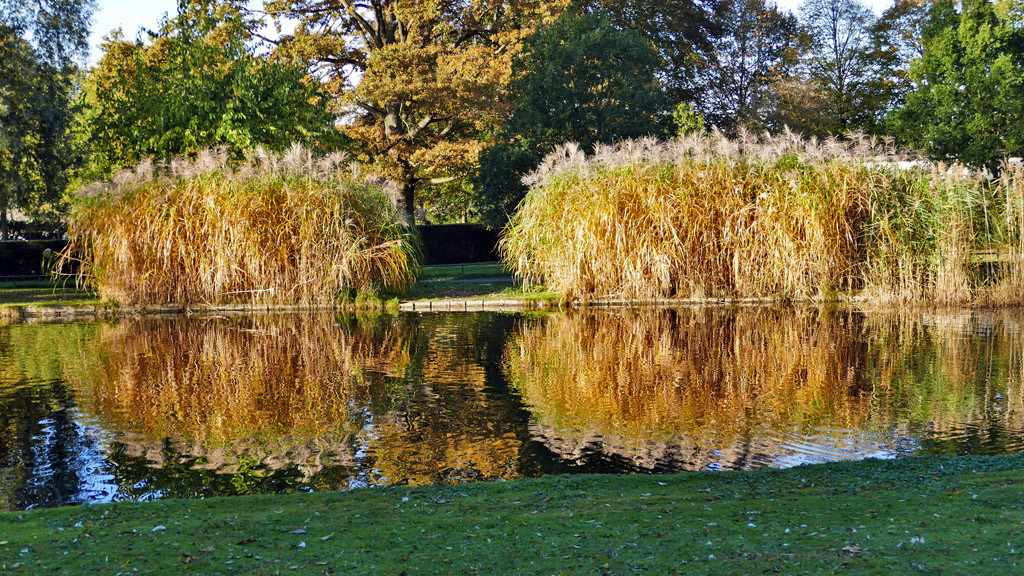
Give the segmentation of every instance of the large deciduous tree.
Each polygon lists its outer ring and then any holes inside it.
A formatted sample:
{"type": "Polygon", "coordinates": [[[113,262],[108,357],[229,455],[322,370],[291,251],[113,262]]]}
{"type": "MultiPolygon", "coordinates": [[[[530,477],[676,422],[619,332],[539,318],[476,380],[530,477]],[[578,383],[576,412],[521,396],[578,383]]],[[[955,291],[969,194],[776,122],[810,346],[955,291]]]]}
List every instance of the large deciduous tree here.
{"type": "Polygon", "coordinates": [[[163,160],[213,146],[228,146],[236,156],[250,153],[259,146],[279,151],[293,142],[334,145],[339,137],[318,82],[309,78],[303,65],[275,60],[271,55],[258,53],[252,37],[260,23],[244,14],[242,1],[180,1],[177,15],[167,20],[148,41],[125,41],[117,32],[103,45],[104,55],[86,81],[87,110],[84,116],[84,128],[90,140],[89,177],[102,179],[121,167],[130,166],[147,157],[163,160]]]}
{"type": "Polygon", "coordinates": [[[870,57],[872,46],[871,28],[875,22],[875,17],[869,8],[857,0],[807,0],[800,9],[802,23],[806,27],[811,39],[811,49],[808,64],[811,79],[815,82],[826,104],[828,117],[832,119],[832,125],[825,127],[831,132],[844,133],[861,128],[870,123],[874,116],[875,104],[869,101],[870,85],[872,74],[870,57]]]}
{"type": "Polygon", "coordinates": [[[767,127],[768,119],[772,106],[773,87],[790,78],[799,62],[806,40],[802,34],[796,17],[791,13],[779,11],[775,5],[763,0],[723,0],[715,6],[715,17],[720,29],[720,35],[716,42],[711,65],[703,76],[705,89],[699,97],[700,109],[709,122],[727,133],[733,133],[739,126],[761,131],[767,127]]]}
{"type": "Polygon", "coordinates": [[[902,106],[905,97],[915,86],[910,74],[910,69],[913,61],[923,56],[923,30],[927,20],[931,0],[895,0],[894,4],[885,10],[871,29],[873,47],[871,57],[874,67],[872,87],[876,94],[876,101],[885,104],[883,112],[888,113],[902,106]]]}
{"type": "Polygon", "coordinates": [[[675,102],[692,102],[698,100],[706,87],[703,74],[714,65],[714,51],[719,37],[723,33],[722,24],[714,15],[716,0],[578,0],[577,5],[583,9],[591,11],[600,10],[617,28],[634,30],[654,47],[659,58],[658,73],[670,98],[675,102]]]}
{"type": "Polygon", "coordinates": [[[525,38],[536,24],[557,17],[567,3],[561,0],[274,0],[267,8],[270,13],[299,22],[293,34],[283,37],[278,52],[310,64],[313,75],[321,80],[334,98],[334,111],[344,116],[343,130],[354,139],[364,160],[372,164],[376,171],[401,185],[406,211],[413,214],[416,188],[425,183],[443,183],[468,173],[475,165],[489,135],[501,125],[507,110],[507,88],[511,75],[511,63],[525,38]]]}
{"type": "Polygon", "coordinates": [[[10,235],[8,221],[11,210],[18,209],[35,218],[51,218],[57,213],[69,173],[77,163],[77,156],[68,134],[75,113],[74,98],[78,88],[79,66],[87,50],[88,26],[95,4],[93,0],[38,0],[34,2],[0,0],[0,237],[7,240],[10,235]]]}
{"type": "Polygon", "coordinates": [[[478,181],[481,192],[479,206],[486,223],[503,226],[524,195],[525,189],[520,180],[524,174],[536,167],[540,160],[555,147],[569,140],[591,152],[596,144],[649,135],[665,135],[670,127],[671,102],[658,75],[660,58],[651,45],[631,29],[620,29],[600,10],[590,14],[572,9],[525,41],[522,56],[515,60],[510,88],[511,114],[507,126],[499,135],[498,142],[486,151],[482,159],[478,181]]]}
{"type": "Polygon", "coordinates": [[[911,76],[916,85],[915,90],[907,95],[905,105],[893,115],[895,130],[908,144],[922,149],[934,159],[959,160],[977,166],[995,168],[1004,156],[1024,153],[1024,27],[1019,4],[992,2],[988,0],[935,0],[923,33],[923,54],[911,67],[911,76]]]}

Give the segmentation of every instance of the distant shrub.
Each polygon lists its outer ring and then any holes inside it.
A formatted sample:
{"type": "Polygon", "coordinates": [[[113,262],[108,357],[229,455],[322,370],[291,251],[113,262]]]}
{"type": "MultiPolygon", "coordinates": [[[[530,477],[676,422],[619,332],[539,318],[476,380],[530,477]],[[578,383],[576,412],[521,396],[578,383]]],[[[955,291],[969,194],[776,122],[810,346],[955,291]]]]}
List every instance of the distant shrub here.
{"type": "Polygon", "coordinates": [[[64,267],[81,260],[78,279],[97,288],[102,296],[124,305],[152,303],[204,304],[331,305],[362,290],[403,292],[418,275],[421,258],[420,240],[376,183],[357,180],[343,164],[343,154],[320,158],[297,145],[281,157],[261,152],[254,161],[232,166],[223,152],[206,150],[192,160],[175,160],[162,170],[147,162],[115,176],[113,182],[84,187],[69,219],[69,247],[61,254],[64,267]]]}

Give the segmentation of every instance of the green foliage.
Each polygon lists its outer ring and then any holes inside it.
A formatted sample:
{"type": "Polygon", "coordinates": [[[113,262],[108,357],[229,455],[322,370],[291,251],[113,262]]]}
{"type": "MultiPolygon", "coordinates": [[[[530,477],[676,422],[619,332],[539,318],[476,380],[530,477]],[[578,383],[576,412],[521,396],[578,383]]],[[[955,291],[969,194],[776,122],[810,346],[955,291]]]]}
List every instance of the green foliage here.
{"type": "Polygon", "coordinates": [[[96,0],[37,0],[30,2],[19,0],[0,0],[0,21],[31,38],[40,60],[57,69],[63,69],[80,61],[88,51],[88,41],[91,18],[96,6],[96,0]]]}
{"type": "Polygon", "coordinates": [[[253,42],[253,32],[259,23],[247,17],[237,2],[206,0],[180,4],[177,16],[166,21],[148,43],[125,41],[117,31],[103,45],[104,55],[86,81],[86,98],[88,105],[81,127],[88,139],[91,154],[86,179],[104,179],[118,169],[134,165],[145,158],[167,159],[215,146],[229,146],[235,158],[252,154],[259,145],[279,152],[294,142],[330,148],[340,144],[324,95],[303,66],[259,53],[253,42]]]}
{"type": "Polygon", "coordinates": [[[79,162],[77,150],[68,134],[76,108],[74,100],[78,87],[79,73],[76,61],[87,48],[88,25],[95,2],[66,2],[57,0],[23,3],[1,0],[0,5],[0,238],[9,239],[8,215],[13,210],[20,210],[37,221],[53,221],[62,210],[61,199],[69,174],[79,162]]]}
{"type": "Polygon", "coordinates": [[[703,0],[575,0],[577,5],[590,12],[605,14],[617,29],[634,31],[655,49],[658,59],[658,75],[663,81],[670,100],[676,102],[698,100],[707,87],[701,75],[716,64],[715,49],[720,43],[722,24],[714,13],[720,3],[703,0]]]}
{"type": "Polygon", "coordinates": [[[703,116],[695,110],[692,104],[683,102],[677,105],[673,112],[673,122],[678,135],[687,135],[697,133],[701,133],[705,131],[705,122],[703,116]]]}
{"type": "Polygon", "coordinates": [[[526,39],[523,57],[514,62],[511,90],[512,113],[507,126],[494,146],[482,155],[478,184],[481,189],[481,212],[486,222],[499,226],[505,223],[526,191],[519,179],[557,145],[571,141],[590,151],[597,144],[665,132],[670,103],[657,77],[658,55],[635,31],[618,29],[605,14],[569,10],[550,26],[526,39]]]}
{"type": "Polygon", "coordinates": [[[922,149],[931,157],[944,160],[959,160],[975,166],[996,167],[1003,156],[1021,153],[1024,149],[1024,45],[1024,34],[1019,13],[1006,10],[1006,5],[984,0],[969,0],[962,2],[939,0],[932,5],[923,35],[923,55],[910,69],[917,88],[906,96],[906,104],[892,116],[892,130],[909,144],[922,149]]]}

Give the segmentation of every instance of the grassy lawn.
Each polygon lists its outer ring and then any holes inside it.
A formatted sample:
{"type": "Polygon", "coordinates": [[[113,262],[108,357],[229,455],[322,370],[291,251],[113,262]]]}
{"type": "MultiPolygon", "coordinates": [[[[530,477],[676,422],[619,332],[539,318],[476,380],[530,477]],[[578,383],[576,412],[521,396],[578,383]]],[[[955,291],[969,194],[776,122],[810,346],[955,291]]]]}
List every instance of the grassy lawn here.
{"type": "Polygon", "coordinates": [[[0,282],[0,307],[23,306],[53,306],[76,305],[99,305],[101,301],[96,293],[88,291],[76,289],[73,281],[63,282],[55,282],[47,280],[28,280],[30,281],[0,282]]]}
{"type": "Polygon", "coordinates": [[[511,273],[499,262],[486,262],[473,264],[455,265],[438,265],[424,266],[421,276],[420,281],[440,281],[464,279],[494,278],[498,277],[511,279],[511,273]]]}
{"type": "Polygon", "coordinates": [[[464,485],[367,489],[350,492],[127,503],[0,514],[0,568],[7,573],[115,574],[189,572],[199,574],[828,574],[1019,574],[1024,546],[1024,456],[1007,457],[912,458],[896,461],[867,461],[760,471],[621,476],[569,476],[464,485]]]}
{"type": "Polygon", "coordinates": [[[405,295],[404,300],[443,300],[454,299],[487,300],[507,299],[522,300],[559,300],[558,296],[549,292],[540,287],[524,287],[514,282],[508,270],[504,269],[500,262],[459,265],[425,266],[419,282],[405,295]]]}

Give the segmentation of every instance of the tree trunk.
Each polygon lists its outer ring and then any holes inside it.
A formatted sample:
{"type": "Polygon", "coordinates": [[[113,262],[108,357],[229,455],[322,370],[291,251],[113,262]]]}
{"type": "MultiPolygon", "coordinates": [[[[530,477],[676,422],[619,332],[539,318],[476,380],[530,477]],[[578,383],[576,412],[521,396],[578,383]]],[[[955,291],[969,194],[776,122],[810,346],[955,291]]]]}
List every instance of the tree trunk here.
{"type": "Polygon", "coordinates": [[[405,181],[401,183],[402,195],[405,212],[409,217],[411,222],[415,224],[415,184],[411,181],[405,181]]]}
{"type": "Polygon", "coordinates": [[[3,241],[9,241],[9,231],[8,227],[7,210],[3,208],[0,212],[0,238],[3,241]]]}

